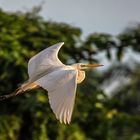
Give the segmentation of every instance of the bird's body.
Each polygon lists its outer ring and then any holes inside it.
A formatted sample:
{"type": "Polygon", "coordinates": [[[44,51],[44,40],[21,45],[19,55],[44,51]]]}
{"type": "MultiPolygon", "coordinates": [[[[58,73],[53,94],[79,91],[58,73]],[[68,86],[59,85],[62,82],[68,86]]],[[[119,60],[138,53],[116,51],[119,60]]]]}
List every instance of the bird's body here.
{"type": "Polygon", "coordinates": [[[85,78],[85,71],[82,70],[88,67],[96,67],[101,66],[103,65],[95,64],[83,64],[79,63],[72,65],[64,65],[58,58],[58,52],[61,47],[64,43],[59,43],[47,48],[31,58],[29,61],[28,66],[28,71],[29,77],[28,81],[24,83],[13,93],[8,95],[4,95],[0,97],[0,101],[1,100],[14,96],[18,95],[26,91],[37,88],[41,87],[47,90],[48,92],[49,102],[53,111],[56,116],[56,118],[62,122],[66,123],[70,123],[74,105],[76,89],[77,88],[77,84],[81,83],[85,78]]]}

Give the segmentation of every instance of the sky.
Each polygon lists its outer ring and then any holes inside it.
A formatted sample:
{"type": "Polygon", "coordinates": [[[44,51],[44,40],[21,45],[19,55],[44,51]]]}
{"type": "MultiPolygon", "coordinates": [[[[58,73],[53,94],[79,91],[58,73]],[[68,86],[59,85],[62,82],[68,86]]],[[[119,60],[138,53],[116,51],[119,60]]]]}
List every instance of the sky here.
{"type": "Polygon", "coordinates": [[[138,22],[140,22],[140,0],[43,0],[0,0],[0,7],[5,10],[8,11],[23,11],[30,10],[33,6],[37,6],[43,2],[43,7],[41,13],[40,11],[40,15],[44,17],[44,19],[49,20],[60,22],[64,22],[70,24],[74,26],[80,27],[83,31],[83,35],[86,36],[91,33],[96,32],[102,32],[109,33],[115,35],[119,34],[122,31],[127,27],[132,26],[138,22]]]}

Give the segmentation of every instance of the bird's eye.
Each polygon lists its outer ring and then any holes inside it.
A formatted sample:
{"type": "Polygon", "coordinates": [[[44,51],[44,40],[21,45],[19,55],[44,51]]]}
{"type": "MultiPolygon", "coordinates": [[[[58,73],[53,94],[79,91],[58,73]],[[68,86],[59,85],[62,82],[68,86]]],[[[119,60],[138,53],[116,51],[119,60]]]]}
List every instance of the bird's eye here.
{"type": "Polygon", "coordinates": [[[82,64],[79,66],[84,67],[87,65],[82,64]]]}

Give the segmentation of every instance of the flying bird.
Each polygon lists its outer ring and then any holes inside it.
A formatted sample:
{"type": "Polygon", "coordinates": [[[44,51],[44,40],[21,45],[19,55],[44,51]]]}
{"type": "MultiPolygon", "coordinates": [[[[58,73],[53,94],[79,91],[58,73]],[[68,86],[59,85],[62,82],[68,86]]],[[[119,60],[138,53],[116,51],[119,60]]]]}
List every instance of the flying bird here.
{"type": "Polygon", "coordinates": [[[46,90],[48,91],[48,95],[50,106],[56,117],[61,123],[69,124],[70,123],[74,105],[76,92],[77,84],[81,83],[85,78],[85,72],[84,70],[88,68],[93,68],[102,66],[104,65],[96,64],[88,64],[78,63],[71,65],[66,65],[61,62],[58,58],[58,53],[60,49],[64,43],[62,42],[51,46],[45,49],[34,56],[29,60],[28,65],[28,70],[29,80],[24,83],[16,90],[12,93],[11,94],[5,95],[0,96],[0,100],[3,100],[23,93],[30,90],[41,87],[46,90]]]}

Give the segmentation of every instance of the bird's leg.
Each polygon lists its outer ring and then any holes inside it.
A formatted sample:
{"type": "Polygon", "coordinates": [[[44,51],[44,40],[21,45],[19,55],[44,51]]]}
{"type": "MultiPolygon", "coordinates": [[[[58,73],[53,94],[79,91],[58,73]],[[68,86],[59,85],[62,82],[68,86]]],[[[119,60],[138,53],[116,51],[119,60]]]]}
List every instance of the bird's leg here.
{"type": "Polygon", "coordinates": [[[0,101],[13,97],[18,95],[24,92],[21,88],[16,89],[14,92],[13,92],[7,95],[1,95],[0,97],[0,101]]]}
{"type": "Polygon", "coordinates": [[[32,83],[32,89],[35,89],[41,87],[37,84],[35,83],[32,83]]]}
{"type": "Polygon", "coordinates": [[[26,91],[27,91],[41,87],[39,85],[35,83],[29,83],[31,84],[26,83],[28,84],[24,84],[13,92],[13,93],[6,95],[1,95],[0,97],[0,101],[3,100],[16,96],[21,94],[25,92],[26,91]]]}
{"type": "Polygon", "coordinates": [[[21,85],[21,88],[23,91],[27,91],[41,87],[36,83],[26,83],[21,85]]]}

